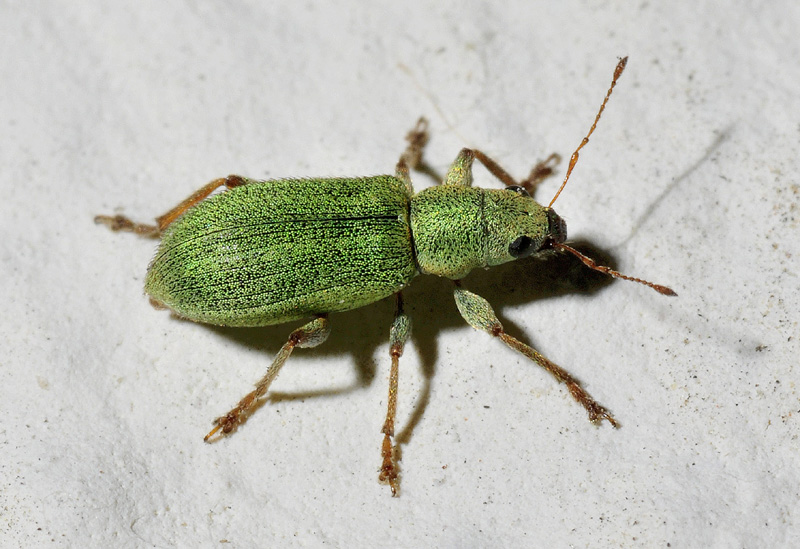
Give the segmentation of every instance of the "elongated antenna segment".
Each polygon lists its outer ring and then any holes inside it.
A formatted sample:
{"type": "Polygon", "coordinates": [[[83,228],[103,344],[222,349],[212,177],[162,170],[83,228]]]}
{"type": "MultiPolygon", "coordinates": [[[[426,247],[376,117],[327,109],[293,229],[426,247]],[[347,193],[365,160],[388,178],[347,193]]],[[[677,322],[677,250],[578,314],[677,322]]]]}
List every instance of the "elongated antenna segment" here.
{"type": "Polygon", "coordinates": [[[589,142],[589,138],[595,129],[614,88],[626,65],[628,58],[627,56],[619,60],[614,72],[613,79],[601,106],[593,123],[589,131],[572,155],[569,164],[564,181],[559,189],[549,204],[548,209],[552,206],[561,193],[570,177],[571,173],[577,162],[579,157],[579,151],[589,142]]]}
{"type": "Polygon", "coordinates": [[[552,245],[555,249],[560,249],[568,252],[578,257],[588,268],[604,273],[613,277],[639,283],[649,287],[664,295],[671,296],[678,296],[671,288],[661,285],[655,284],[645,280],[624,275],[608,267],[599,265],[595,261],[579,252],[575,249],[567,245],[561,243],[553,242],[552,245]]]}

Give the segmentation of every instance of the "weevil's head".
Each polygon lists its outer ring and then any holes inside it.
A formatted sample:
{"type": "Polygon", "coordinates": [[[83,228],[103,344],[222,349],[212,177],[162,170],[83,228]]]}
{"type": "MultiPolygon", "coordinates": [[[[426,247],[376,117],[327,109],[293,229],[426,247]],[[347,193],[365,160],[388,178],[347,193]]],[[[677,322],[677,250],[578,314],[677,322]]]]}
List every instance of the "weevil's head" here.
{"type": "Polygon", "coordinates": [[[411,199],[410,217],[416,260],[420,272],[455,279],[463,278],[474,268],[494,266],[521,258],[551,247],[553,243],[566,240],[566,224],[556,213],[538,203],[521,187],[512,186],[502,189],[488,189],[454,184],[431,187],[420,192],[411,199]]]}
{"type": "Polygon", "coordinates": [[[484,205],[484,214],[486,222],[487,251],[486,262],[489,266],[497,265],[517,259],[527,257],[535,253],[551,248],[553,243],[563,243],[567,237],[566,222],[550,208],[541,205],[532,198],[523,187],[511,186],[500,190],[486,190],[486,197],[484,205]]]}

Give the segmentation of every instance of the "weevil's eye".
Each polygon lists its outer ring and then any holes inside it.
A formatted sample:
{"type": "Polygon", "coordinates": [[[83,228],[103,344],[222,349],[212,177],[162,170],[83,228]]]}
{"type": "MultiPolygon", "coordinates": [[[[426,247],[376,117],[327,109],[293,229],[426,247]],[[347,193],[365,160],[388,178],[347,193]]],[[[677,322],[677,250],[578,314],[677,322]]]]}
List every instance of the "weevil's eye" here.
{"type": "Polygon", "coordinates": [[[509,254],[515,258],[523,258],[532,254],[535,250],[533,246],[533,240],[529,237],[524,235],[515,239],[509,246],[509,254]]]}
{"type": "Polygon", "coordinates": [[[530,196],[527,190],[521,186],[517,185],[509,185],[511,186],[506,186],[505,189],[514,192],[523,196],[530,196]]]}

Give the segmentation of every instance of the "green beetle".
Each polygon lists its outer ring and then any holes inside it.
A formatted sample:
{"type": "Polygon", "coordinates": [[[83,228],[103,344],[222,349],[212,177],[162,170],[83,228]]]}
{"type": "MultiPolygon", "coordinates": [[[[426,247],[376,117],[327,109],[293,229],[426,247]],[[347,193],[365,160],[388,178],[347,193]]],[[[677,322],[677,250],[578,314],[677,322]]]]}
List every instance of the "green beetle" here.
{"type": "MultiPolygon", "coordinates": [[[[393,175],[357,178],[253,180],[234,175],[212,181],[160,218],[156,226],[134,223],[124,216],[98,216],[95,220],[112,228],[162,238],[146,277],[145,288],[153,303],[189,320],[223,326],[264,326],[311,318],[309,322],[292,332],[255,390],[243,398],[229,413],[218,418],[206,441],[219,431],[228,435],[249,415],[295,347],[312,347],[323,343],[330,332],[328,314],[353,309],[396,295],[396,313],[390,332],[391,372],[387,415],[383,428],[381,481],[388,483],[396,496],[400,473],[393,444],[399,360],[410,332],[410,320],[404,312],[401,292],[418,274],[430,274],[455,280],[454,296],[461,315],[471,326],[495,336],[552,373],[587,411],[592,422],[606,420],[617,427],[615,418],[589,395],[575,378],[532,348],[507,334],[486,300],[462,288],[459,281],[474,268],[494,266],[552,248],[574,253],[588,266],[611,275],[643,283],[666,295],[675,295],[669,288],[626,276],[603,267],[566,245],[566,224],[550,207],[537,203],[527,190],[550,172],[555,155],[536,166],[527,179],[519,183],[485,154],[475,149],[462,149],[441,185],[414,193],[408,171],[419,166],[427,139],[427,122],[422,118],[407,137],[409,143],[393,175]],[[472,187],[472,163],[477,159],[506,186],[500,190],[472,187]],[[220,186],[226,191],[210,196],[220,186]]],[[[622,58],[592,128],[572,157],[560,194],[578,158],[578,151],[586,144],[627,61],[622,58]]]]}

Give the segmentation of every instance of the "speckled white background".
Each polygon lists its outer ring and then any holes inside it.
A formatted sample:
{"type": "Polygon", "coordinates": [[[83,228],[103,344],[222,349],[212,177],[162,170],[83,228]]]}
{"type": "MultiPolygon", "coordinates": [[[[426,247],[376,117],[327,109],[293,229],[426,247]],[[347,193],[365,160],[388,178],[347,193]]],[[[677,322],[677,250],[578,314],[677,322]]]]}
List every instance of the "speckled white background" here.
{"type": "MultiPolygon", "coordinates": [[[[0,537],[8,547],[792,547],[800,541],[797,362],[800,351],[798,320],[800,77],[799,6],[789,1],[757,2],[561,2],[557,8],[528,2],[328,3],[198,2],[4,3],[0,8],[0,184],[1,272],[0,359],[0,537]],[[94,214],[121,211],[142,221],[162,212],[212,178],[234,172],[255,177],[391,173],[407,132],[421,113],[432,119],[428,160],[443,171],[462,145],[481,147],[519,177],[551,151],[568,156],[590,125],[620,54],[631,62],[558,207],[574,235],[627,273],[673,286],[681,296],[669,299],[634,284],[598,281],[569,261],[529,261],[472,275],[465,284],[494,303],[508,329],[574,373],[621,421],[623,428],[596,427],[548,375],[459,319],[446,281],[418,279],[406,294],[416,334],[401,364],[402,497],[394,500],[376,480],[388,375],[387,337],[392,301],[333,317],[333,335],[323,347],[296,353],[273,387],[277,394],[231,438],[210,446],[201,442],[213,417],[228,410],[263,372],[292,326],[255,330],[219,330],[176,320],[149,307],[140,286],[155,244],[93,225],[94,214]]],[[[541,188],[548,200],[559,182],[554,177],[541,188]]],[[[475,171],[479,185],[493,185],[484,171],[475,171]]]]}

